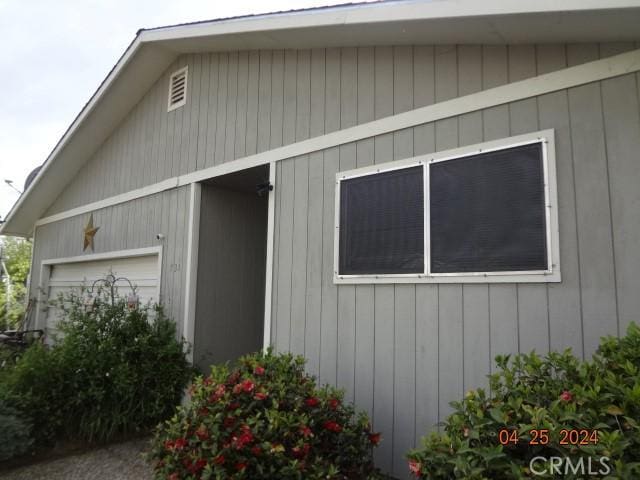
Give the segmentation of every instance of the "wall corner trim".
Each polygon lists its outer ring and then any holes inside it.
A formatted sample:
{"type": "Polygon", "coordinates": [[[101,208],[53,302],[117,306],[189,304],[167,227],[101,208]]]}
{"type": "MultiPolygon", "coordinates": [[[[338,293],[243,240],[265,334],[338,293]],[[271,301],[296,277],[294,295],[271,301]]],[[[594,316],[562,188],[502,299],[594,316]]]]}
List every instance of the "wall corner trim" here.
{"type": "Polygon", "coordinates": [[[187,258],[185,287],[184,328],[183,330],[185,339],[191,345],[187,355],[190,362],[193,362],[193,355],[195,336],[196,291],[197,283],[197,272],[199,240],[200,215],[201,195],[201,183],[192,183],[190,190],[190,197],[187,240],[187,258]]]}

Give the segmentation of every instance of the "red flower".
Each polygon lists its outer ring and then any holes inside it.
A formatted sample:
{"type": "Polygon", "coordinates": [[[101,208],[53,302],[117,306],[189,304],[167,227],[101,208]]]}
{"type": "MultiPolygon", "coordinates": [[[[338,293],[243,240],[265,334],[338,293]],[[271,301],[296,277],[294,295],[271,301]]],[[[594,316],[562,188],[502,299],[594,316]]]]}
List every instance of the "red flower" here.
{"type": "Polygon", "coordinates": [[[310,448],[309,444],[305,444],[301,447],[296,446],[292,448],[292,454],[295,458],[300,459],[305,457],[308,453],[310,449],[310,448]]]}
{"type": "Polygon", "coordinates": [[[342,427],[337,423],[334,421],[325,421],[323,425],[326,430],[332,431],[338,433],[342,431],[342,427]]]}
{"type": "Polygon", "coordinates": [[[232,390],[233,394],[237,395],[238,394],[242,391],[242,385],[240,384],[236,384],[233,388],[232,390]]]}
{"type": "Polygon", "coordinates": [[[340,401],[337,399],[334,398],[330,399],[328,403],[331,410],[336,410],[340,404],[340,401]]]}
{"type": "Polygon", "coordinates": [[[227,408],[229,410],[234,410],[240,407],[240,404],[237,402],[233,402],[229,404],[227,408]]]}
{"type": "Polygon", "coordinates": [[[166,440],[164,443],[164,448],[167,450],[172,450],[174,447],[174,442],[170,440],[166,440]]]}
{"type": "Polygon", "coordinates": [[[376,446],[380,443],[381,439],[381,433],[377,432],[379,433],[369,433],[368,436],[370,443],[376,446]]]}
{"type": "Polygon", "coordinates": [[[251,453],[255,456],[260,456],[262,453],[260,446],[256,445],[251,448],[251,453]]]}
{"type": "Polygon", "coordinates": [[[240,384],[244,392],[249,393],[253,391],[255,387],[255,385],[252,381],[247,379],[248,380],[245,380],[240,384]]]}
{"type": "Polygon", "coordinates": [[[196,432],[195,431],[197,437],[202,441],[209,439],[210,437],[205,425],[201,425],[196,432]]]}
{"type": "Polygon", "coordinates": [[[419,477],[421,476],[421,467],[422,467],[420,463],[410,459],[409,464],[409,469],[411,473],[419,477]]]}
{"type": "Polygon", "coordinates": [[[175,472],[170,475],[169,474],[168,480],[179,480],[180,478],[178,473],[176,472],[175,472]]]}
{"type": "Polygon", "coordinates": [[[224,385],[219,385],[216,389],[214,393],[213,392],[209,398],[209,402],[214,403],[218,401],[225,393],[226,389],[224,385]]]}
{"type": "Polygon", "coordinates": [[[238,371],[236,371],[228,377],[228,384],[236,384],[240,377],[240,372],[238,371]]]}
{"type": "Polygon", "coordinates": [[[187,444],[188,443],[186,439],[184,438],[177,438],[173,444],[174,448],[177,450],[182,450],[187,444]]]}
{"type": "Polygon", "coordinates": [[[308,437],[312,436],[312,431],[308,426],[304,425],[300,427],[300,431],[304,437],[308,437]]]}
{"type": "Polygon", "coordinates": [[[234,447],[239,450],[249,443],[253,441],[253,436],[249,427],[244,424],[242,428],[241,427],[242,433],[239,435],[234,435],[232,438],[232,442],[234,447]]]}
{"type": "Polygon", "coordinates": [[[216,465],[223,465],[225,462],[225,457],[221,454],[220,454],[215,457],[214,456],[213,463],[216,465]]]}
{"type": "Polygon", "coordinates": [[[191,474],[196,475],[201,471],[203,470],[207,463],[205,459],[199,459],[193,463],[192,463],[187,459],[185,458],[183,462],[186,468],[191,474]]]}
{"type": "Polygon", "coordinates": [[[265,370],[262,366],[258,365],[254,368],[254,371],[253,371],[255,375],[260,376],[264,375],[265,371],[265,370]]]}
{"type": "Polygon", "coordinates": [[[254,395],[254,399],[259,400],[264,400],[266,399],[268,395],[266,393],[262,392],[258,392],[254,395]]]}
{"type": "Polygon", "coordinates": [[[573,398],[573,396],[569,391],[565,390],[565,392],[564,390],[560,396],[560,399],[566,402],[568,402],[572,400],[573,398]]]}
{"type": "Polygon", "coordinates": [[[319,402],[318,398],[314,397],[310,397],[305,400],[305,404],[309,407],[316,407],[319,403],[319,402]]]}
{"type": "Polygon", "coordinates": [[[236,464],[236,469],[241,472],[245,470],[247,468],[247,464],[243,462],[240,462],[236,464]]]}
{"type": "Polygon", "coordinates": [[[205,378],[203,382],[204,385],[208,386],[213,384],[213,380],[211,376],[205,378]]]}

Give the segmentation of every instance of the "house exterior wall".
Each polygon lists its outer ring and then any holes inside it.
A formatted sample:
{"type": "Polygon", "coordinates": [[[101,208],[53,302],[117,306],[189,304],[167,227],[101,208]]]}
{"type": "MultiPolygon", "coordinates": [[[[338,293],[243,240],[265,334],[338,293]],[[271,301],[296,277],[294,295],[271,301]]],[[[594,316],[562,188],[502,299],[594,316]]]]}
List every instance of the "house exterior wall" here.
{"type": "Polygon", "coordinates": [[[342,48],[240,52],[184,55],[171,65],[69,184],[44,215],[50,215],[174,177],[273,148],[415,108],[615,54],[635,46],[631,43],[620,44],[484,46],[422,46],[342,48]],[[167,113],[168,76],[183,66],[189,66],[188,100],[186,106],[167,113]],[[411,95],[395,101],[391,109],[386,107],[393,84],[398,89],[411,88],[411,95]],[[318,108],[326,112],[327,122],[318,121],[318,108]],[[472,76],[474,81],[454,80],[472,76]],[[356,101],[362,107],[356,112],[356,101]]]}
{"type": "MultiPolygon", "coordinates": [[[[640,208],[639,163],[640,137],[638,74],[627,75],[450,118],[277,163],[272,324],[272,341],[278,350],[290,350],[308,357],[308,369],[324,383],[334,384],[346,390],[346,398],[370,413],[375,429],[383,432],[384,442],[376,453],[379,466],[403,479],[408,474],[404,454],[452,410],[448,403],[461,398],[466,390],[486,386],[494,356],[501,353],[560,350],[570,347],[580,358],[592,355],[602,335],[623,334],[630,321],[638,320],[640,282],[636,274],[640,265],[640,208]],[[341,171],[550,128],[555,129],[562,282],[549,284],[333,285],[335,173],[341,171]]],[[[331,125],[354,120],[356,114],[389,115],[416,102],[414,85],[421,84],[439,102],[460,93],[480,89],[484,80],[482,68],[464,68],[452,58],[442,82],[430,75],[417,75],[410,62],[396,57],[394,70],[375,71],[375,90],[389,95],[374,95],[373,82],[352,78],[332,86],[338,98],[341,88],[358,89],[339,110],[314,108],[325,100],[312,95],[309,123],[331,125]]],[[[487,70],[505,72],[502,81],[533,71],[522,56],[487,70]]],[[[548,53],[536,63],[539,72],[565,61],[562,50],[548,53]]],[[[596,56],[595,49],[587,46],[568,50],[568,64],[596,56]]]]}
{"type": "MultiPolygon", "coordinates": [[[[100,228],[94,239],[95,253],[99,253],[134,249],[162,245],[163,249],[160,296],[168,314],[177,322],[179,335],[183,333],[184,285],[186,274],[188,213],[189,207],[189,187],[185,186],[125,203],[102,209],[93,212],[94,225],[100,228]],[[166,237],[161,241],[156,239],[156,233],[163,233],[166,237]]],[[[76,216],[60,221],[39,226],[36,230],[33,254],[33,267],[31,271],[31,289],[30,296],[34,297],[40,281],[40,265],[43,260],[79,256],[83,254],[83,230],[89,218],[89,214],[76,216]]],[[[44,315],[39,314],[39,327],[43,327],[44,315]]],[[[43,304],[37,308],[44,308],[43,304]]]]}
{"type": "MultiPolygon", "coordinates": [[[[272,342],[276,348],[306,355],[309,371],[322,381],[344,387],[347,398],[369,413],[386,440],[376,453],[380,468],[406,477],[404,453],[449,412],[448,404],[469,389],[485,385],[493,357],[498,353],[558,350],[570,346],[579,357],[592,354],[601,335],[621,333],[640,309],[636,273],[640,268],[640,195],[637,183],[639,140],[638,102],[640,74],[631,74],[438,121],[276,163],[272,324],[272,342]],[[334,188],[335,172],[548,128],[555,128],[562,280],[559,284],[425,285],[333,285],[334,188]]],[[[73,180],[48,211],[46,216],[179,175],[354,125],[634,49],[633,43],[596,45],[371,47],[299,51],[270,51],[184,56],[170,68],[73,180]],[[168,75],[185,64],[189,65],[189,99],[185,107],[166,113],[168,75]]],[[[161,297],[182,331],[189,191],[183,187],[94,212],[94,223],[102,228],[96,237],[96,252],[156,245],[155,233],[165,232],[161,297]]],[[[88,214],[37,227],[32,285],[37,285],[40,260],[81,254],[81,232],[88,214]]]]}

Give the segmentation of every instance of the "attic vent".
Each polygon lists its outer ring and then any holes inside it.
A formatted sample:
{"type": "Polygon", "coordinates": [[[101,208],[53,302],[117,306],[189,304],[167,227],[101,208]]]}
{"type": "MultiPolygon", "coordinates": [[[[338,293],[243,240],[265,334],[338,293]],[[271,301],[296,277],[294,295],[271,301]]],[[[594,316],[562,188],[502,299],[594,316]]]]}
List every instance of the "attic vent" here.
{"type": "Polygon", "coordinates": [[[185,105],[186,101],[187,87],[187,81],[188,67],[184,67],[171,75],[169,83],[168,106],[168,112],[185,105]]]}

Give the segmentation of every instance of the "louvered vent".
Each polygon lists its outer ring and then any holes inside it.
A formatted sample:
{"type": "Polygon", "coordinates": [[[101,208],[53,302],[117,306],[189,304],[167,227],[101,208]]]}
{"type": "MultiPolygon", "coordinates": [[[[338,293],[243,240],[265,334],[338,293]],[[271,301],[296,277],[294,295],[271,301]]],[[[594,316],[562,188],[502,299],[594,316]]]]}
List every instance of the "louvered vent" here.
{"type": "Polygon", "coordinates": [[[168,106],[168,111],[171,111],[182,106],[186,103],[188,67],[185,67],[171,74],[169,85],[168,106]]]}

